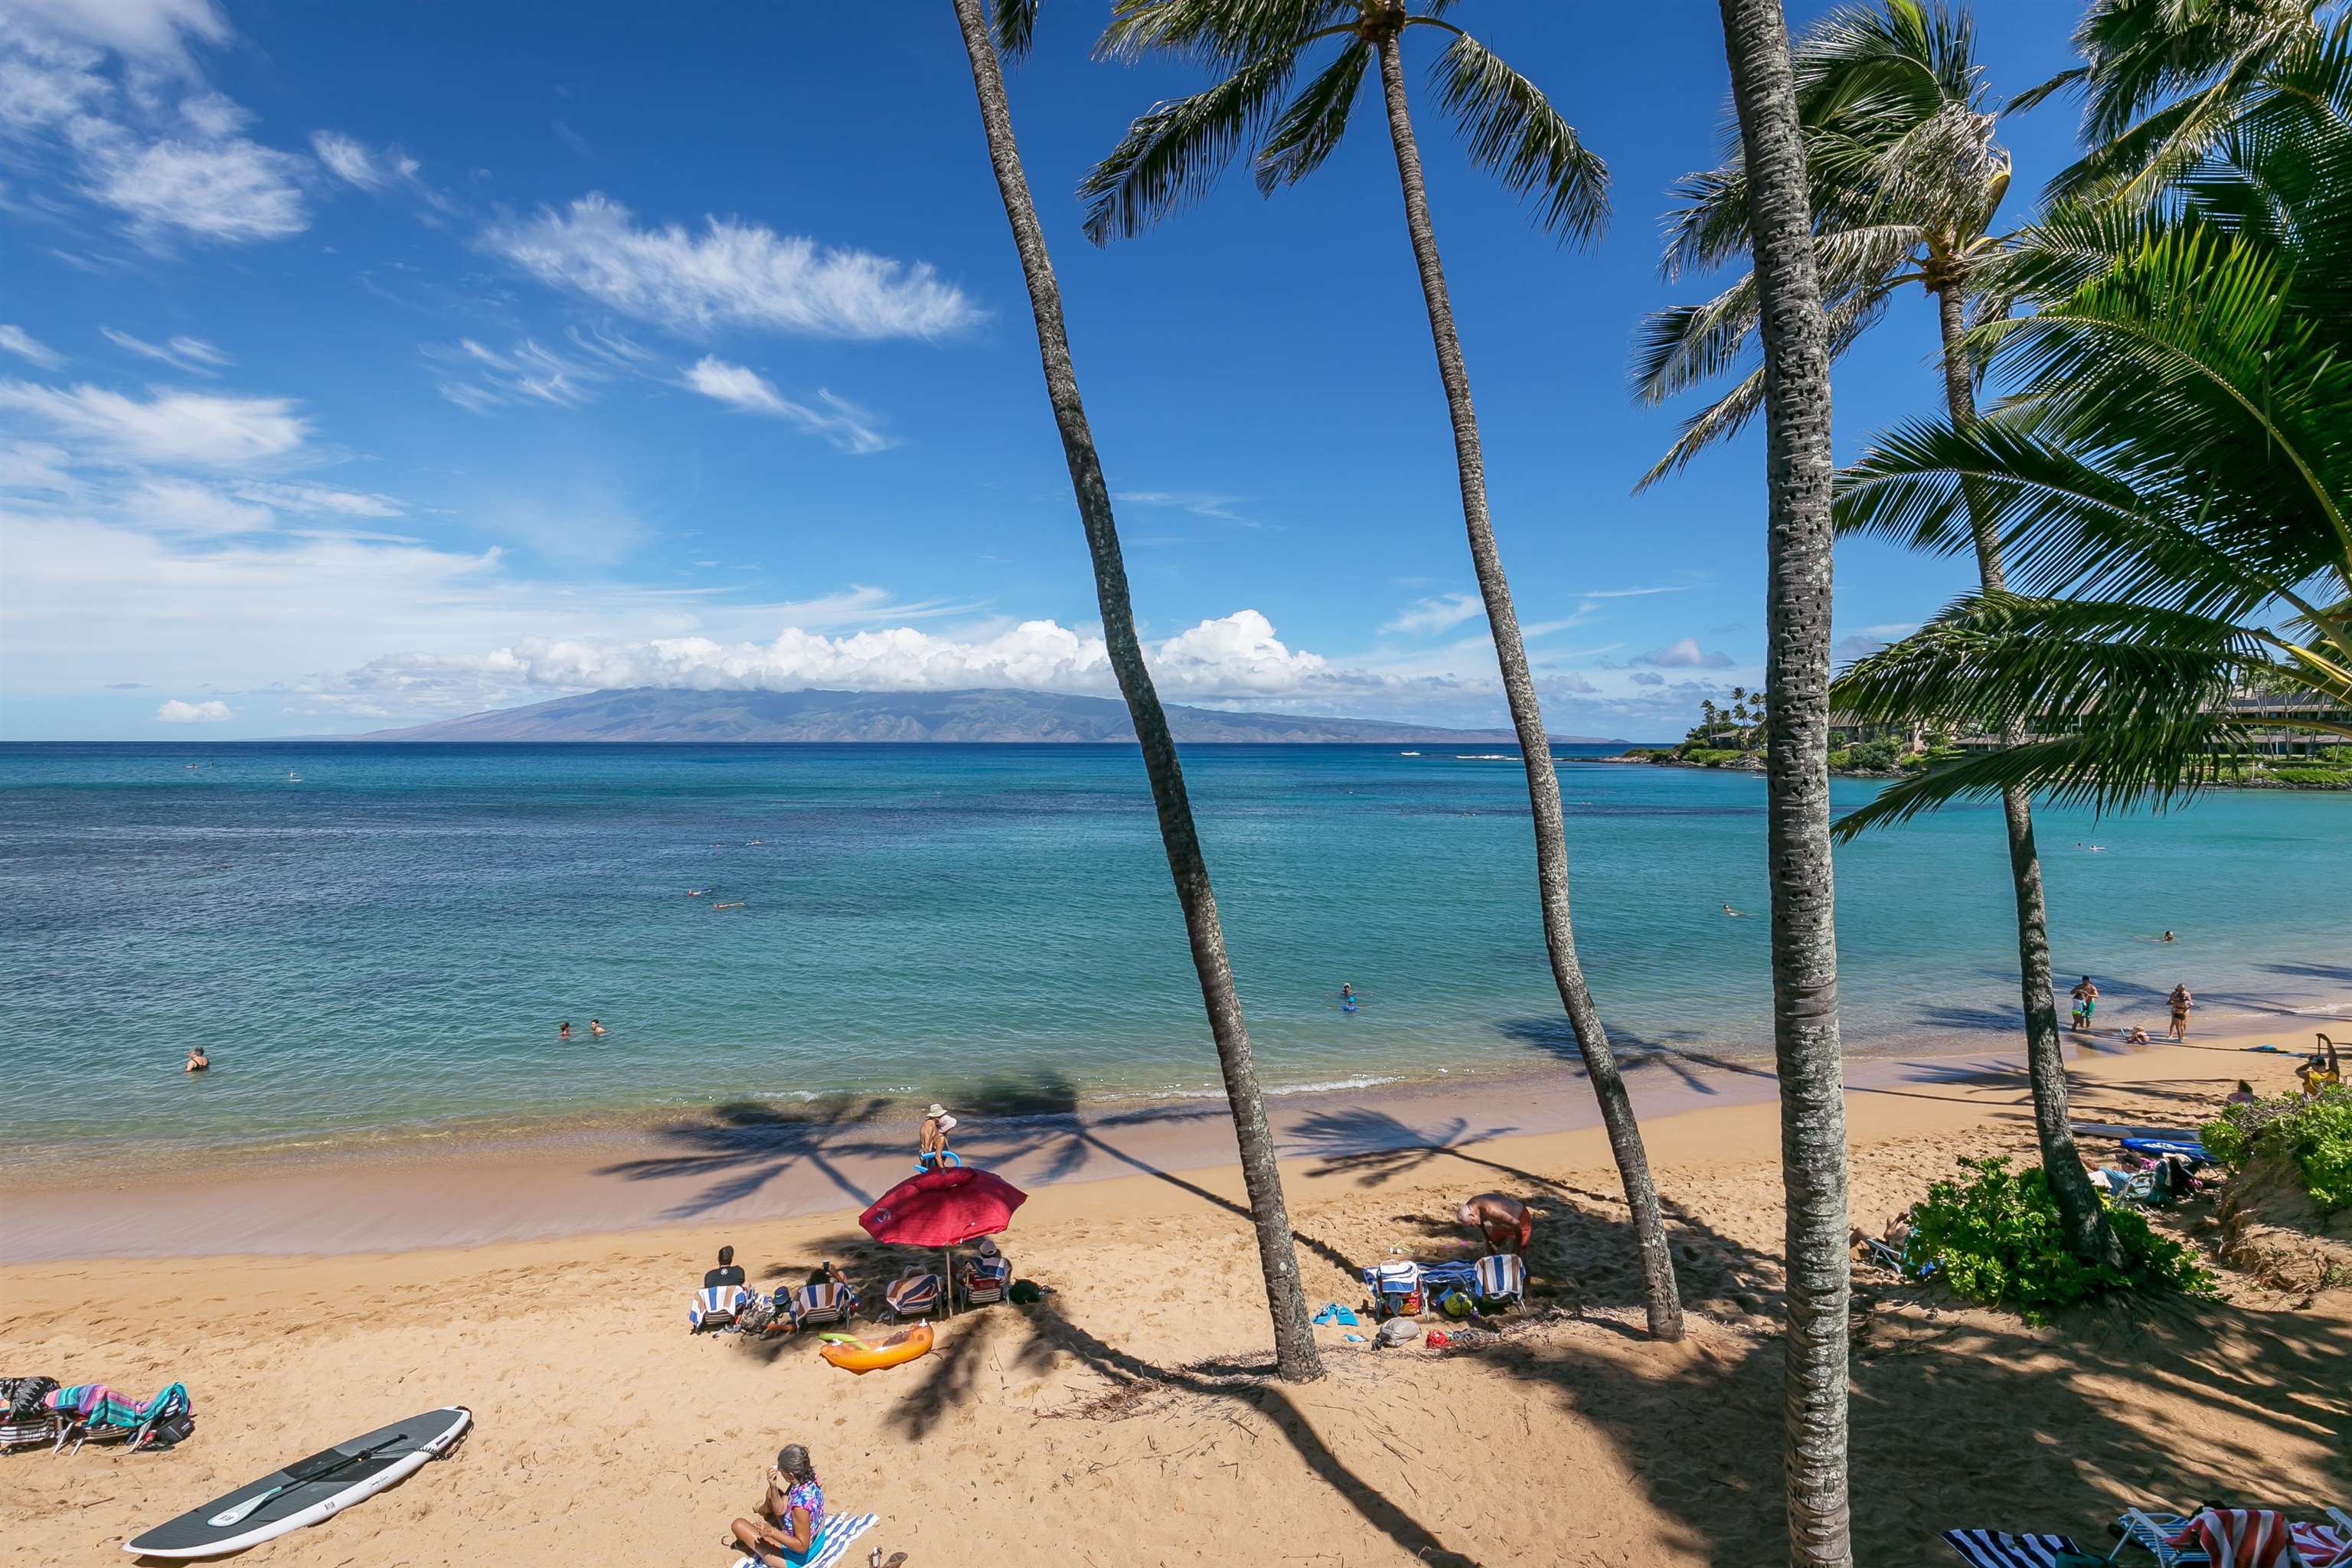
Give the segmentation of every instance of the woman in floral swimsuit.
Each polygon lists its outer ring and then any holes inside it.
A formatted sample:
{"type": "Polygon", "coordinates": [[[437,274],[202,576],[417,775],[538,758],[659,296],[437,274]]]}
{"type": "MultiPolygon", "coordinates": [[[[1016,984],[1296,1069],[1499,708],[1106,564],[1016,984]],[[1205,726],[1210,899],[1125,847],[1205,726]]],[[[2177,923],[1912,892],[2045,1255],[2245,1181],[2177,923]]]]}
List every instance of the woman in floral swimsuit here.
{"type": "Polygon", "coordinates": [[[766,1479],[766,1489],[754,1517],[735,1519],[730,1528],[735,1540],[760,1562],[773,1568],[788,1568],[804,1563],[824,1526],[824,1497],[806,1448],[796,1444],[783,1447],[766,1479]]]}

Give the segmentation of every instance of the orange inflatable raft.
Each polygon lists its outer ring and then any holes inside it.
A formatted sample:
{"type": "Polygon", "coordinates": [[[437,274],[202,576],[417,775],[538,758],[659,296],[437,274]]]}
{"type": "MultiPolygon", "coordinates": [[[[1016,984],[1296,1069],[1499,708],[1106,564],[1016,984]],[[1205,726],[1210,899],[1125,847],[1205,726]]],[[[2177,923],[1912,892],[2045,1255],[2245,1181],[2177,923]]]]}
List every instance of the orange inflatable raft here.
{"type": "Polygon", "coordinates": [[[877,1344],[870,1345],[847,1336],[828,1335],[819,1355],[835,1367],[858,1373],[901,1365],[929,1353],[933,1346],[933,1331],[928,1322],[914,1325],[877,1344]]]}

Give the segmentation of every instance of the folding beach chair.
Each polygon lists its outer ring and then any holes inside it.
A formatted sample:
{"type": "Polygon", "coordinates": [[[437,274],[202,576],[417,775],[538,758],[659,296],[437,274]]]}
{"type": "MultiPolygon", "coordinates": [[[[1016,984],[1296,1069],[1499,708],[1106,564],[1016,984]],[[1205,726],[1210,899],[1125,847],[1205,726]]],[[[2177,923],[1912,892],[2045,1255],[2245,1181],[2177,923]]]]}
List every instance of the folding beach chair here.
{"type": "Polygon", "coordinates": [[[1374,1297],[1381,1316],[1415,1315],[1420,1310],[1423,1273],[1422,1265],[1411,1260],[1394,1260],[1362,1269],[1362,1275],[1367,1288],[1374,1297]]]}
{"type": "Polygon", "coordinates": [[[1475,1284],[1474,1293],[1482,1306],[1496,1304],[1515,1308],[1523,1305],[1527,1288],[1527,1274],[1523,1258],[1511,1254],[1496,1254],[1478,1258],[1475,1265],[1475,1284]]]}
{"type": "Polygon", "coordinates": [[[940,1276],[928,1272],[907,1274],[886,1288],[883,1319],[893,1323],[928,1318],[940,1310],[943,1300],[943,1286],[940,1276]]]}
{"type": "Polygon", "coordinates": [[[829,1324],[848,1325],[859,1303],[856,1293],[846,1286],[826,1282],[803,1286],[792,1295],[793,1313],[796,1327],[805,1329],[829,1324]]]}
{"type": "Polygon", "coordinates": [[[1975,1568],[2053,1568],[2067,1560],[2096,1560],[2095,1555],[2084,1554],[2069,1537],[2053,1534],[2015,1535],[1986,1530],[1955,1530],[1945,1531],[1941,1538],[1975,1568]]]}
{"type": "Polygon", "coordinates": [[[65,1425],[54,1412],[40,1412],[27,1415],[21,1419],[0,1424],[0,1452],[10,1452],[21,1448],[37,1447],[55,1448],[59,1446],[65,1425]]]}
{"type": "MultiPolygon", "coordinates": [[[[2273,1509],[2229,1509],[2207,1507],[2182,1521],[2168,1540],[2200,1546],[2203,1559],[2218,1568],[2306,1568],[2297,1531],[2283,1511],[2273,1509]]],[[[2327,1551],[2330,1563],[2334,1559],[2333,1544],[2306,1525],[2302,1531],[2315,1549],[2327,1551]]]]}
{"type": "Polygon", "coordinates": [[[744,1286],[718,1286],[700,1289],[695,1294],[689,1311],[690,1332],[698,1333],[734,1327],[740,1313],[752,1301],[752,1293],[744,1286]]]}
{"type": "Polygon", "coordinates": [[[1001,1257],[993,1258],[976,1258],[962,1274],[962,1304],[967,1308],[1002,1302],[1012,1282],[1012,1265],[1001,1257]]]}
{"type": "Polygon", "coordinates": [[[2182,1516],[2160,1511],[2129,1510],[2118,1518],[2114,1528],[2120,1538],[2106,1560],[2113,1564],[2129,1548],[2137,1545],[2155,1557],[2160,1568],[2191,1568],[2210,1563],[2210,1558],[2201,1545],[2172,1545],[2170,1538],[2179,1532],[2189,1521],[2182,1516]]]}
{"type": "MultiPolygon", "coordinates": [[[[877,1523],[878,1515],[868,1513],[861,1516],[835,1518],[827,1521],[819,1532],[811,1552],[803,1563],[803,1568],[833,1568],[843,1561],[850,1544],[877,1523]]],[[[739,1558],[733,1568],[764,1568],[758,1558],[745,1555],[739,1558]]]]}

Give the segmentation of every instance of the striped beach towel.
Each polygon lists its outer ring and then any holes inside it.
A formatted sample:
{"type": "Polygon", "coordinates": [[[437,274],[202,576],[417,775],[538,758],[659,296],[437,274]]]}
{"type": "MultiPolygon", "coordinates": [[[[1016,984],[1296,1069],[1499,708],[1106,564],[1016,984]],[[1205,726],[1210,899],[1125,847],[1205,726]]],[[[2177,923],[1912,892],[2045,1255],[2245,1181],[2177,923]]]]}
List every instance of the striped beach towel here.
{"type": "Polygon", "coordinates": [[[689,1313],[690,1327],[698,1331],[731,1325],[751,1298],[752,1293],[743,1286],[705,1287],[697,1291],[689,1313]]]}
{"type": "Polygon", "coordinates": [[[2078,1557],[2084,1554],[2069,1537],[2053,1534],[2012,1535],[1986,1529],[1946,1531],[1941,1538],[1966,1561],[1979,1568],[2053,1568],[2063,1554],[2078,1557]]]}
{"type": "Polygon", "coordinates": [[[2193,1516],[2167,1540],[2169,1546],[2201,1545],[2213,1568],[2319,1568],[2301,1550],[2306,1540],[2312,1548],[2326,1552],[2325,1563],[2333,1564],[2338,1552],[2331,1533],[2314,1526],[2292,1526],[2284,1514],[2276,1510],[2223,1509],[2207,1508],[2193,1516]]]}
{"type": "Polygon", "coordinates": [[[66,1386],[49,1394],[44,1402],[70,1426],[78,1426],[86,1439],[101,1441],[128,1436],[133,1448],[145,1446],[156,1423],[188,1413],[191,1407],[188,1393],[183,1384],[173,1383],[144,1403],[129,1400],[103,1384],[66,1386]]]}
{"type": "Polygon", "coordinates": [[[1475,1265],[1477,1295],[1485,1300],[1515,1301],[1524,1297],[1527,1287],[1526,1268],[1522,1258],[1509,1254],[1496,1254],[1479,1258],[1475,1265]]]}
{"type": "MultiPolygon", "coordinates": [[[[799,1560],[786,1559],[798,1568],[830,1568],[841,1562],[850,1544],[877,1523],[878,1516],[870,1512],[861,1516],[839,1518],[827,1521],[821,1530],[809,1555],[799,1560]]],[[[759,1559],[747,1554],[738,1559],[733,1568],[765,1568],[759,1559]]]]}

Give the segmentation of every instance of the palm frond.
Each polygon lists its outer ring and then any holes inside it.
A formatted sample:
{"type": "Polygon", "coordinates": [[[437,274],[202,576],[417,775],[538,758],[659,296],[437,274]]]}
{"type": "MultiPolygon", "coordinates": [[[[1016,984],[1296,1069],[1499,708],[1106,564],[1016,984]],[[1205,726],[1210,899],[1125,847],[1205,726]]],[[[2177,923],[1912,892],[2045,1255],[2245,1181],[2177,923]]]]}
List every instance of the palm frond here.
{"type": "Polygon", "coordinates": [[[1675,181],[1669,192],[1680,204],[1669,208],[1661,220],[1665,240],[1659,270],[1665,280],[1675,281],[1686,273],[1708,270],[1746,257],[1748,239],[1748,188],[1744,167],[1736,155],[1716,169],[1690,173],[1675,181]]]}
{"type": "Polygon", "coordinates": [[[1297,50],[1294,47],[1248,61],[1224,80],[1192,97],[1155,105],[1131,123],[1118,145],[1082,180],[1077,193],[1086,208],[1085,234],[1097,244],[1138,235],[1174,209],[1205,195],[1234,154],[1254,139],[1281,100],[1295,69],[1297,50]]]}
{"type": "Polygon", "coordinates": [[[2044,81],[2012,97],[2003,108],[2003,112],[2009,114],[2023,113],[2038,106],[2057,93],[2080,87],[2088,77],[2088,67],[2074,67],[2060,72],[2044,81]]]}
{"type": "Polygon", "coordinates": [[[2196,720],[2151,735],[2109,731],[2088,732],[1977,752],[1885,787],[1875,798],[1832,821],[1833,841],[1848,843],[1868,830],[1898,825],[1954,802],[1996,803],[2012,786],[2029,790],[2040,804],[2110,811],[2142,805],[2160,809],[2186,801],[2235,771],[2235,756],[2246,741],[2244,728],[2226,721],[2196,720]]]}
{"type": "Polygon", "coordinates": [[[1097,58],[1131,62],[1150,53],[1170,53],[1228,73],[1235,68],[1271,54],[1294,51],[1311,36],[1353,17],[1358,10],[1352,0],[1113,0],[1112,17],[1094,48],[1097,58]]]}
{"type": "Polygon", "coordinates": [[[1016,59],[1025,57],[1032,45],[1039,0],[992,0],[992,28],[999,51],[1007,58],[1016,59]]]}
{"type": "Polygon", "coordinates": [[[1296,183],[1313,172],[1336,149],[1344,135],[1349,112],[1374,52],[1370,43],[1359,37],[1344,47],[1335,61],[1305,87],[1269,130],[1256,154],[1255,175],[1260,193],[1269,195],[1278,186],[1296,183]]]}
{"type": "Polygon", "coordinates": [[[1460,32],[1432,67],[1443,107],[1454,118],[1473,165],[1494,172],[1507,190],[1531,199],[1538,225],[1566,243],[1585,244],[1596,237],[1608,217],[1607,171],[1603,161],[1585,148],[1574,129],[1533,83],[1470,36],[1460,32]]]}

